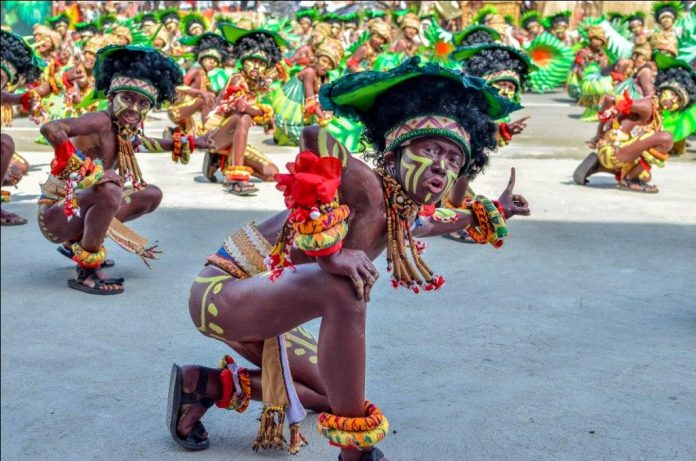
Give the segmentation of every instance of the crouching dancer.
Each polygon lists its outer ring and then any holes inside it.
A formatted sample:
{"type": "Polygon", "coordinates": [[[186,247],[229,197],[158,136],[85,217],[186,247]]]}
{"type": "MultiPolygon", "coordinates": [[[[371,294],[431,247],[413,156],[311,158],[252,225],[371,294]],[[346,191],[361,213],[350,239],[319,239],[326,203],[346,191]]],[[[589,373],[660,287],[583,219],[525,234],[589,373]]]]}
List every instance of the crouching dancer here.
{"type": "Polygon", "coordinates": [[[496,121],[517,107],[482,81],[432,64],[421,66],[416,56],[387,72],[365,72],[348,75],[320,88],[322,108],[364,122],[366,139],[374,148],[375,169],[356,159],[323,129],[313,126],[303,129],[298,157],[288,167],[290,173],[275,176],[289,210],[275,215],[257,226],[249,223],[226,239],[193,283],[189,304],[190,314],[199,331],[226,344],[261,369],[252,371],[240,367],[227,355],[217,368],[173,365],[170,383],[168,418],[170,434],[180,445],[192,450],[208,448],[210,440],[200,419],[211,405],[243,412],[251,399],[265,403],[255,447],[283,447],[283,422],[287,419],[290,427],[289,450],[295,454],[305,442],[298,428],[306,407],[321,412],[317,429],[340,451],[339,459],[346,461],[386,459],[374,445],[388,434],[388,421],[379,408],[365,399],[365,321],[370,292],[379,275],[372,262],[385,248],[393,286],[419,291],[437,290],[445,281],[425,264],[417,237],[436,236],[466,228],[481,242],[499,246],[507,233],[505,218],[530,212],[523,197],[512,194],[514,176],[497,203],[478,195],[467,208],[450,210],[434,208],[461,175],[475,176],[488,161],[488,152],[496,147],[496,121]],[[299,325],[318,317],[322,318],[318,343],[299,325]]]}
{"type": "Polygon", "coordinates": [[[127,250],[144,258],[155,258],[155,249],[146,247],[147,240],[128,229],[123,223],[154,211],[162,199],[161,189],[145,182],[134,154],[136,150],[159,151],[172,150],[174,158],[186,161],[196,141],[176,133],[171,140],[150,139],[144,136],[141,129],[147,113],[152,107],[176,98],[175,88],[182,82],[182,73],[174,61],[152,48],[132,46],[108,46],[98,51],[95,68],[95,83],[98,94],[108,97],[108,110],[88,113],[80,117],[53,121],[42,126],[41,132],[56,150],[48,180],[41,185],[42,195],[39,201],[38,219],[40,230],[49,241],[62,244],[57,250],[77,262],[77,278],[68,281],[69,287],[92,294],[109,295],[124,292],[123,279],[106,277],[102,269],[113,266],[113,261],[107,260],[103,242],[107,235],[127,250]]]}
{"type": "MultiPolygon", "coordinates": [[[[32,89],[22,94],[15,94],[8,91],[10,86],[18,87],[25,83],[33,83],[40,77],[41,67],[45,65],[38,57],[29,44],[19,36],[10,32],[0,31],[1,54],[0,59],[0,87],[1,91],[0,102],[3,108],[10,108],[14,105],[20,105],[26,110],[30,112],[30,118],[37,123],[42,123],[41,118],[46,115],[41,102],[41,97],[38,91],[32,89]]],[[[6,178],[15,184],[28,169],[28,165],[25,161],[18,164],[18,171],[12,171],[13,158],[18,156],[15,152],[14,140],[8,135],[3,132],[0,136],[0,183],[4,183],[6,178]]],[[[0,225],[7,226],[21,225],[26,224],[27,220],[15,214],[0,210],[0,225]]],[[[10,201],[10,193],[2,190],[2,202],[10,201]]]]}
{"type": "Polygon", "coordinates": [[[575,182],[580,186],[589,183],[588,177],[597,173],[610,173],[615,175],[618,189],[644,193],[658,193],[658,187],[650,183],[652,165],[663,167],[674,144],[674,132],[678,132],[681,140],[694,126],[690,121],[689,110],[696,101],[696,71],[687,62],[676,59],[665,54],[658,53],[655,57],[658,71],[655,81],[655,95],[633,101],[626,90],[623,95],[616,98],[607,98],[603,110],[599,115],[600,122],[598,126],[596,136],[587,143],[598,152],[589,154],[576,169],[573,176],[575,182]],[[667,128],[666,120],[670,121],[671,133],[667,128]]]}

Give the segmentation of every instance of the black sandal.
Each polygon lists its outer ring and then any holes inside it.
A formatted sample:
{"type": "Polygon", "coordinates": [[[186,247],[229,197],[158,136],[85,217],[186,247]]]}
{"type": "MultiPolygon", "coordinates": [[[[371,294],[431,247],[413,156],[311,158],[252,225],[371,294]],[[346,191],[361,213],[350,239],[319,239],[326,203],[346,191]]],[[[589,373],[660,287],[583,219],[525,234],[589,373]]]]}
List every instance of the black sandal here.
{"type": "Polygon", "coordinates": [[[177,364],[173,364],[170,377],[170,381],[167,414],[167,421],[172,438],[180,445],[188,450],[197,451],[209,448],[209,440],[205,434],[207,432],[201,421],[198,421],[185,439],[181,438],[177,431],[177,427],[179,420],[182,405],[189,404],[201,404],[207,411],[214,403],[213,399],[207,397],[200,399],[196,398],[196,394],[200,394],[205,395],[208,379],[208,373],[199,369],[199,377],[195,392],[191,393],[183,393],[183,371],[177,364]]]}
{"type": "Polygon", "coordinates": [[[635,192],[653,194],[659,192],[658,188],[654,185],[649,184],[645,181],[638,179],[623,179],[618,182],[617,187],[620,190],[632,191],[635,192]]]}
{"type": "Polygon", "coordinates": [[[589,182],[587,178],[598,170],[599,164],[599,160],[597,154],[593,152],[588,155],[575,170],[573,175],[573,179],[576,184],[581,185],[585,185],[589,182]]]}
{"type": "Polygon", "coordinates": [[[217,154],[212,153],[208,151],[204,155],[202,169],[202,173],[206,179],[212,183],[217,183],[216,173],[217,169],[216,163],[217,159],[217,154]]]}
{"type": "Polygon", "coordinates": [[[260,190],[252,184],[248,182],[233,181],[225,186],[225,190],[229,193],[239,196],[247,196],[256,194],[260,190]]]}
{"type": "MultiPolygon", "coordinates": [[[[72,260],[73,254],[72,250],[67,248],[60,244],[58,248],[57,246],[57,251],[61,254],[72,260]]],[[[115,266],[115,264],[114,260],[110,259],[105,259],[101,266],[102,269],[110,268],[115,266]]]]}
{"type": "Polygon", "coordinates": [[[0,218],[0,225],[5,226],[12,226],[23,225],[27,223],[27,220],[13,213],[8,213],[0,218]]]}
{"type": "MultiPolygon", "coordinates": [[[[360,457],[358,461],[378,461],[386,456],[378,448],[374,448],[372,451],[366,452],[360,457]]],[[[338,460],[343,461],[341,456],[339,453],[338,460]]]]}
{"type": "Polygon", "coordinates": [[[120,278],[101,279],[96,276],[96,270],[77,266],[77,279],[68,279],[68,287],[90,294],[101,295],[114,295],[123,293],[124,289],[123,285],[124,279],[120,278]],[[82,283],[91,276],[94,276],[94,285],[90,287],[82,283]],[[120,288],[114,289],[110,289],[102,288],[108,285],[120,285],[120,288]]]}

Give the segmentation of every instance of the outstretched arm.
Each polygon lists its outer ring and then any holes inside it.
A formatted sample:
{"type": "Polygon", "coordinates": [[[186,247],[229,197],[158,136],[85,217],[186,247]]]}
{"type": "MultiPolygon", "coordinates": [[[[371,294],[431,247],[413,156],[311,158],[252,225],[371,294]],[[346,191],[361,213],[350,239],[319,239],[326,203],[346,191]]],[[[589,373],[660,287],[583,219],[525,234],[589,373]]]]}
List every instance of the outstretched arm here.
{"type": "MultiPolygon", "coordinates": [[[[452,222],[440,222],[432,218],[419,218],[421,225],[412,231],[415,237],[426,237],[442,235],[463,230],[472,225],[477,225],[477,218],[468,210],[453,210],[458,214],[458,218],[452,222]]],[[[515,169],[512,167],[509,183],[498,200],[501,209],[506,220],[516,215],[528,216],[530,213],[528,203],[525,198],[521,195],[513,193],[515,182],[515,169]]]]}

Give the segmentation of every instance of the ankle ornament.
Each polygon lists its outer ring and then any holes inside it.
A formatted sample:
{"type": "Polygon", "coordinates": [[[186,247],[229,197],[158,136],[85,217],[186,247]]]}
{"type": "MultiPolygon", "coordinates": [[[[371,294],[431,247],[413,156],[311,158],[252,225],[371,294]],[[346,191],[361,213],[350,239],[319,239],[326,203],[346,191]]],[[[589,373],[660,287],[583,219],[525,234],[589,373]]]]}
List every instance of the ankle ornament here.
{"type": "Polygon", "coordinates": [[[98,251],[93,253],[86,251],[78,242],[74,242],[71,247],[73,253],[72,260],[76,262],[80,267],[85,268],[95,269],[100,267],[105,259],[107,253],[105,247],[102,245],[98,251]]]}
{"type": "Polygon", "coordinates": [[[385,438],[389,428],[388,420],[377,406],[368,401],[365,401],[365,416],[361,417],[343,417],[324,412],[320,414],[317,423],[317,427],[319,431],[324,437],[328,439],[330,445],[336,446],[341,448],[356,449],[361,450],[373,446],[385,438]]]}
{"type": "Polygon", "coordinates": [[[232,357],[225,355],[221,360],[219,367],[221,371],[220,374],[220,379],[222,386],[222,398],[214,403],[220,408],[237,411],[239,413],[244,413],[248,407],[251,399],[251,387],[250,378],[247,368],[237,366],[232,357]]]}

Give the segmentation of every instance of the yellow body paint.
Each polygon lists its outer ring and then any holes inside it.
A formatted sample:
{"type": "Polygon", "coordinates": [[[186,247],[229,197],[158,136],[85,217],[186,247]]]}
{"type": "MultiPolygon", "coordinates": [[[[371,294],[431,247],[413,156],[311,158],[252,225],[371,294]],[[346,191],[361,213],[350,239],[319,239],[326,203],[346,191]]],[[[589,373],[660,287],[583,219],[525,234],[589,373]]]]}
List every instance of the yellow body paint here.
{"type": "MultiPolygon", "coordinates": [[[[208,277],[196,277],[193,283],[199,283],[208,285],[201,299],[201,316],[200,323],[197,327],[203,334],[207,331],[206,324],[206,312],[216,318],[219,312],[214,303],[207,301],[211,291],[215,294],[219,294],[222,289],[224,282],[234,277],[230,275],[218,275],[220,276],[208,277]],[[209,304],[206,306],[206,301],[209,304]]],[[[207,326],[212,330],[219,335],[225,332],[217,325],[211,322],[207,326]]]]}
{"type": "Polygon", "coordinates": [[[302,356],[309,351],[310,355],[308,359],[311,364],[318,364],[317,351],[317,346],[314,342],[313,336],[306,330],[300,326],[285,334],[286,344],[287,349],[293,351],[296,356],[302,356]]]}
{"type": "Polygon", "coordinates": [[[407,171],[404,180],[404,184],[408,192],[412,194],[416,193],[416,187],[420,180],[420,178],[424,171],[433,164],[433,160],[426,157],[418,156],[407,147],[403,149],[402,160],[402,164],[407,171]]]}

